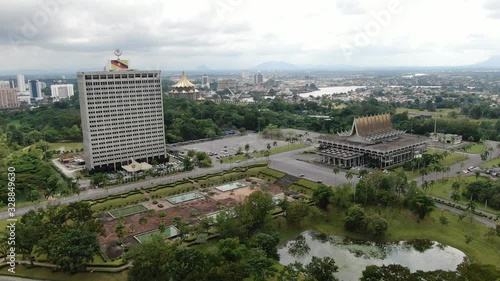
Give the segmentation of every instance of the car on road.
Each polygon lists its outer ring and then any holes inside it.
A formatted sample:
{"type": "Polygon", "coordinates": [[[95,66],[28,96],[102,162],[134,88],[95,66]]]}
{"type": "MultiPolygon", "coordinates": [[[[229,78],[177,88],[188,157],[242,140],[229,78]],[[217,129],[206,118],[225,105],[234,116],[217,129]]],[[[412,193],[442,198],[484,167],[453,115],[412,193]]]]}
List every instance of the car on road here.
{"type": "Polygon", "coordinates": [[[320,180],[315,181],[318,183],[324,183],[322,182],[324,181],[320,180]]]}
{"type": "Polygon", "coordinates": [[[304,174],[299,175],[300,178],[303,178],[304,176],[304,174]]]}
{"type": "Polygon", "coordinates": [[[467,170],[463,170],[463,173],[467,174],[469,171],[467,170]]]}

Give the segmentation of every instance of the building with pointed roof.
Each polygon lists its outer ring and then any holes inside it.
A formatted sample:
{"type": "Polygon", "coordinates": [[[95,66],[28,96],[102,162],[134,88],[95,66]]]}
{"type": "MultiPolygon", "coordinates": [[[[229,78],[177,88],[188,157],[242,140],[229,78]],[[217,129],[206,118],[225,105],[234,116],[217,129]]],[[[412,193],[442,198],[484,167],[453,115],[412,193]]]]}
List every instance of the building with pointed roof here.
{"type": "Polygon", "coordinates": [[[180,98],[194,100],[199,100],[201,97],[201,95],[197,89],[195,89],[195,85],[188,80],[186,75],[183,71],[180,79],[177,83],[173,85],[171,90],[168,93],[169,98],[180,98]]]}
{"type": "Polygon", "coordinates": [[[429,139],[425,137],[408,134],[405,131],[397,130],[393,128],[390,114],[377,115],[358,118],[354,119],[351,129],[347,131],[339,132],[335,135],[323,135],[318,138],[318,142],[320,145],[318,153],[319,157],[318,161],[324,163],[345,168],[359,167],[369,165],[382,168],[412,160],[420,155],[426,150],[429,139]]]}

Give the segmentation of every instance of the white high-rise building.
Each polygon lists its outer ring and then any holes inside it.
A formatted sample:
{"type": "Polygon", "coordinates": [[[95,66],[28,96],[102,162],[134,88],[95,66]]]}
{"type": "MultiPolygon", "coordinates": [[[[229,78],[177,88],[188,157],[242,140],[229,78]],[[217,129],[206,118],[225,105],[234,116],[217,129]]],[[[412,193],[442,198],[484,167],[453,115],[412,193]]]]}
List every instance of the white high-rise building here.
{"type": "Polygon", "coordinates": [[[250,78],[249,72],[248,70],[244,70],[243,72],[242,70],[242,79],[247,80],[250,78]]]}
{"type": "Polygon", "coordinates": [[[207,74],[204,74],[202,77],[202,81],[201,83],[203,87],[210,87],[209,80],[209,78],[207,74]]]}
{"type": "Polygon", "coordinates": [[[134,160],[138,162],[151,162],[154,158],[161,162],[166,158],[166,154],[163,105],[163,97],[161,85],[161,71],[117,70],[115,71],[77,72],[77,76],[82,127],[87,169],[116,169],[122,166],[130,164],[134,160]]]}
{"type": "Polygon", "coordinates": [[[18,91],[21,92],[26,91],[26,84],[24,75],[20,74],[17,75],[17,79],[18,91]]]}
{"type": "Polygon", "coordinates": [[[0,81],[0,89],[7,89],[11,88],[10,85],[10,81],[2,81],[4,80],[0,81]]]}
{"type": "Polygon", "coordinates": [[[53,99],[53,101],[58,101],[63,99],[67,99],[71,98],[74,94],[74,85],[72,84],[53,84],[55,85],[51,85],[51,96],[53,99]]]}

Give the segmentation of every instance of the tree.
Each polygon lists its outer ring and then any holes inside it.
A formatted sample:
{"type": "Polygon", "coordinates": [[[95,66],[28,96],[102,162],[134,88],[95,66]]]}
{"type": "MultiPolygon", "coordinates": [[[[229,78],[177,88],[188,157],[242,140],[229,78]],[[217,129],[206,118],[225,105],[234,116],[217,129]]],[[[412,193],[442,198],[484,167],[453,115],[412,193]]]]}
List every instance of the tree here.
{"type": "Polygon", "coordinates": [[[155,215],[155,210],[153,209],[149,209],[148,212],[148,216],[152,217],[153,216],[155,215]]]}
{"type": "Polygon", "coordinates": [[[321,185],[313,191],[312,199],[316,202],[316,204],[320,209],[325,210],[326,210],[330,202],[330,198],[332,197],[333,193],[333,191],[331,187],[325,185],[321,185]]]}
{"type": "Polygon", "coordinates": [[[275,233],[271,234],[261,233],[256,234],[253,239],[251,244],[253,248],[258,248],[263,250],[267,257],[277,260],[279,260],[278,247],[277,249],[279,242],[279,234],[275,232],[275,233]]]}
{"type": "Polygon", "coordinates": [[[273,145],[275,148],[278,144],[277,141],[273,141],[273,145]]]}
{"type": "Polygon", "coordinates": [[[270,150],[271,148],[271,144],[269,143],[268,142],[266,148],[267,146],[267,150],[270,150]]]}
{"type": "Polygon", "coordinates": [[[288,222],[296,224],[300,227],[300,222],[306,217],[309,215],[309,205],[302,201],[295,201],[290,204],[286,212],[286,218],[288,222]]]}
{"type": "Polygon", "coordinates": [[[334,167],[333,170],[333,172],[336,176],[340,171],[340,169],[338,167],[334,167]]]}
{"type": "Polygon", "coordinates": [[[115,228],[115,232],[117,236],[119,239],[120,244],[123,244],[123,239],[125,235],[126,231],[125,230],[125,225],[123,221],[121,219],[116,226],[115,228]]]}
{"type": "Polygon", "coordinates": [[[366,218],[366,229],[371,235],[380,237],[381,236],[385,235],[386,232],[388,228],[388,222],[384,219],[381,217],[377,215],[373,215],[371,216],[366,218]]]}
{"type": "Polygon", "coordinates": [[[99,244],[96,235],[83,229],[76,227],[66,227],[57,232],[50,235],[42,243],[49,244],[49,251],[47,256],[49,261],[55,264],[64,271],[74,273],[85,269],[85,263],[93,261],[94,257],[99,251],[99,244]]]}
{"type": "Polygon", "coordinates": [[[250,145],[248,143],[246,144],[245,144],[244,148],[246,152],[247,155],[250,149],[250,145]]]}
{"type": "Polygon", "coordinates": [[[436,208],[434,200],[429,196],[421,193],[417,193],[411,200],[410,198],[409,204],[410,210],[411,210],[416,214],[418,215],[419,219],[423,219],[429,214],[436,208]]]}
{"type": "Polygon", "coordinates": [[[345,175],[346,178],[350,183],[352,179],[354,174],[353,173],[351,170],[348,170],[345,175]]]}
{"type": "Polygon", "coordinates": [[[163,223],[164,222],[164,218],[165,218],[167,214],[163,211],[162,211],[158,214],[160,218],[161,223],[162,222],[163,223]]]}
{"type": "Polygon", "coordinates": [[[133,265],[128,272],[128,277],[130,281],[141,281],[143,280],[160,281],[168,280],[167,276],[168,268],[168,263],[172,254],[172,250],[163,240],[160,235],[154,235],[150,241],[138,245],[132,248],[126,255],[127,260],[133,261],[133,265]]]}
{"type": "Polygon", "coordinates": [[[347,231],[348,230],[354,232],[364,232],[365,228],[366,228],[365,219],[366,216],[362,209],[357,205],[355,205],[351,207],[346,211],[346,216],[344,220],[344,225],[347,231]]]}
{"type": "Polygon", "coordinates": [[[300,280],[309,281],[339,281],[334,275],[335,272],[338,272],[338,265],[337,267],[334,260],[330,257],[326,257],[320,258],[313,256],[311,262],[304,267],[302,263],[296,262],[284,267],[279,273],[277,280],[280,281],[296,281],[300,280]]]}
{"type": "Polygon", "coordinates": [[[143,225],[147,224],[148,220],[146,217],[141,217],[139,220],[139,224],[142,225],[143,225]]]}

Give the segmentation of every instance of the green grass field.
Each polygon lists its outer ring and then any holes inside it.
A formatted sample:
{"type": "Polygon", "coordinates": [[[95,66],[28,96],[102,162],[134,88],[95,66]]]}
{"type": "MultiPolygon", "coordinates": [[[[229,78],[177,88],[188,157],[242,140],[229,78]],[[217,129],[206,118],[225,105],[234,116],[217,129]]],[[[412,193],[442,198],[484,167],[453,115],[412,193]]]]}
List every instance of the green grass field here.
{"type": "MultiPolygon", "coordinates": [[[[408,111],[409,115],[432,115],[433,117],[442,118],[448,118],[448,113],[454,111],[458,112],[459,114],[459,110],[455,109],[447,109],[449,108],[442,109],[438,109],[437,108],[435,112],[416,110],[418,109],[398,108],[397,107],[396,112],[397,114],[402,113],[406,111],[408,111]]],[[[458,115],[460,116],[458,117],[464,117],[462,116],[458,115]]]]}
{"type": "Polygon", "coordinates": [[[468,157],[462,154],[454,153],[450,153],[449,155],[442,160],[441,160],[439,164],[446,167],[449,167],[455,164],[465,160],[469,158],[468,157]]]}
{"type": "Polygon", "coordinates": [[[495,158],[497,159],[493,159],[489,161],[485,162],[480,165],[481,168],[486,168],[496,166],[500,166],[500,158],[495,158]]]}
{"type": "Polygon", "coordinates": [[[467,152],[467,153],[476,154],[480,154],[486,150],[486,146],[484,144],[478,143],[473,145],[472,145],[467,152]]]}
{"type": "Polygon", "coordinates": [[[130,206],[113,210],[109,212],[114,218],[117,218],[124,217],[128,216],[147,211],[149,209],[142,205],[132,205],[134,206],[130,206]]]}
{"type": "Polygon", "coordinates": [[[144,194],[140,193],[141,194],[136,194],[123,198],[111,199],[106,201],[102,203],[98,203],[91,206],[91,209],[94,211],[107,209],[108,210],[118,208],[121,206],[135,204],[136,202],[140,202],[145,201],[146,198],[144,194]]]}
{"type": "Polygon", "coordinates": [[[49,143],[49,150],[53,150],[68,151],[77,149],[81,150],[83,147],[83,142],[58,142],[56,143],[49,143]]]}
{"type": "Polygon", "coordinates": [[[158,235],[166,239],[172,236],[174,236],[178,234],[178,231],[173,226],[170,226],[166,227],[164,232],[161,232],[157,229],[153,231],[147,233],[136,235],[135,237],[142,243],[146,242],[152,239],[153,236],[158,235]]]}

